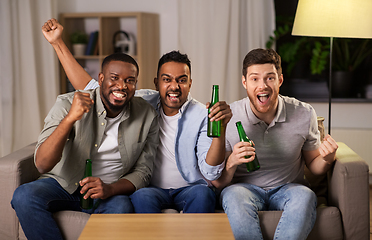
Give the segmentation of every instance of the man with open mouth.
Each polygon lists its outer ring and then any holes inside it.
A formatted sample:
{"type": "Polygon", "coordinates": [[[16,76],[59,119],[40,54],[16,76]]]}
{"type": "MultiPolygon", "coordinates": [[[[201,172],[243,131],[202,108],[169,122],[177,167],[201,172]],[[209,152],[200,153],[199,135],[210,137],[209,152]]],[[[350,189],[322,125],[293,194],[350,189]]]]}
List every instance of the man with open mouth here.
{"type": "Polygon", "coordinates": [[[217,187],[222,190],[220,198],[223,207],[228,216],[234,235],[235,239],[263,239],[258,216],[258,211],[271,210],[284,210],[276,229],[274,239],[306,239],[316,220],[316,196],[304,181],[304,165],[306,165],[312,173],[318,175],[326,173],[330,168],[335,160],[335,154],[338,147],[336,142],[328,134],[321,144],[317,123],[317,115],[311,105],[292,98],[279,95],[279,89],[283,82],[283,78],[280,57],[273,49],[254,49],[247,54],[243,62],[242,84],[246,90],[248,97],[230,104],[233,116],[227,126],[226,137],[227,155],[226,166],[220,178],[212,183],[217,187]],[[235,125],[239,120],[242,124],[246,133],[254,144],[240,141],[235,125]],[[256,155],[260,164],[260,169],[248,173],[245,164],[254,160],[256,155]]]}

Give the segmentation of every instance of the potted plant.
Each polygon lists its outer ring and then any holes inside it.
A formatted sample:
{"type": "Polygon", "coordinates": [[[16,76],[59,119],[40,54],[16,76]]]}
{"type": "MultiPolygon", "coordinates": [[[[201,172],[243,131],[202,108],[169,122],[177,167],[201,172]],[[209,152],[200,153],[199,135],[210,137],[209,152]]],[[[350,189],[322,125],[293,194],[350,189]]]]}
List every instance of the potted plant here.
{"type": "Polygon", "coordinates": [[[88,36],[85,32],[81,31],[76,31],[70,35],[70,39],[72,46],[74,55],[80,56],[85,54],[86,46],[88,42],[88,36]]]}
{"type": "Polygon", "coordinates": [[[320,75],[326,69],[329,62],[329,38],[309,37],[292,37],[288,40],[288,36],[290,36],[292,30],[294,18],[293,17],[277,16],[277,20],[278,26],[274,32],[274,36],[270,36],[268,41],[266,43],[266,48],[271,48],[275,42],[276,42],[280,39],[287,38],[288,41],[283,42],[280,46],[278,46],[277,52],[281,57],[283,62],[287,63],[286,73],[290,76],[295,65],[303,59],[309,59],[309,67],[312,75],[320,75]]]}
{"type": "MultiPolygon", "coordinates": [[[[294,67],[303,59],[309,60],[309,67],[311,75],[320,75],[329,69],[330,38],[322,37],[298,37],[290,36],[293,24],[293,17],[289,17],[277,16],[277,28],[274,32],[274,36],[270,36],[266,44],[266,48],[271,48],[275,42],[280,39],[281,43],[277,49],[278,53],[282,58],[282,62],[287,63],[286,72],[290,76],[294,67]]],[[[355,76],[357,71],[359,73],[362,65],[368,57],[372,56],[372,42],[368,39],[355,39],[335,38],[333,41],[333,46],[332,69],[333,73],[332,82],[332,96],[338,98],[352,97],[350,95],[355,95],[352,83],[353,79],[362,79],[366,77],[355,76]]],[[[356,85],[365,85],[366,83],[360,82],[356,85]]]]}
{"type": "MultiPolygon", "coordinates": [[[[362,63],[372,54],[372,42],[368,39],[352,39],[338,38],[334,40],[333,55],[333,62],[332,67],[334,79],[334,86],[333,91],[335,97],[348,97],[351,91],[350,90],[353,86],[353,79],[357,79],[361,78],[357,74],[361,68],[362,63]]],[[[363,86],[367,83],[363,82],[363,86]]],[[[363,77],[359,80],[362,81],[363,77]]]]}

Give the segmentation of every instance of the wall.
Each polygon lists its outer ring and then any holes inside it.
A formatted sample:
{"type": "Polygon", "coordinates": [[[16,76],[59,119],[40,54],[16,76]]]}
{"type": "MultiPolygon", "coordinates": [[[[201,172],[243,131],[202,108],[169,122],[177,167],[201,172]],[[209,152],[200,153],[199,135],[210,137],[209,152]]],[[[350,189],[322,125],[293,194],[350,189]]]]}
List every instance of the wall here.
{"type": "MultiPolygon", "coordinates": [[[[336,141],[343,142],[351,148],[365,160],[371,168],[372,164],[372,103],[343,103],[333,102],[331,106],[331,135],[336,141]]],[[[310,103],[316,111],[318,116],[321,116],[325,118],[324,124],[326,128],[326,133],[328,133],[328,103],[310,103]]]]}

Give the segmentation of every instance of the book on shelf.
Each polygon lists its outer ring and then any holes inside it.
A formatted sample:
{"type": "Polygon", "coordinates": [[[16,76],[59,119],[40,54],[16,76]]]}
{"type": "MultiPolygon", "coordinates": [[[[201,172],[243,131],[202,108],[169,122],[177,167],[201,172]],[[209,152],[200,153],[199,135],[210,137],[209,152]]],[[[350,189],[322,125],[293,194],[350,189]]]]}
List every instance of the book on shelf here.
{"type": "Polygon", "coordinates": [[[99,32],[97,31],[95,31],[91,33],[89,37],[88,45],[87,46],[85,55],[94,55],[95,50],[98,40],[98,34],[99,32]]]}

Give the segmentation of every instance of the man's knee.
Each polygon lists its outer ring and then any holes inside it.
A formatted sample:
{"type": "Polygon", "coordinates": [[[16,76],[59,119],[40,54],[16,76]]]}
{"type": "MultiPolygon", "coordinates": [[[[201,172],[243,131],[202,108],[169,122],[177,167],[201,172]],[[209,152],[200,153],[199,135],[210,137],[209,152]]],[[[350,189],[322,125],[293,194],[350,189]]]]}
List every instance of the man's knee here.
{"type": "Polygon", "coordinates": [[[131,201],[134,202],[139,201],[144,202],[142,201],[148,202],[154,199],[156,196],[157,195],[155,189],[153,188],[141,188],[133,193],[130,197],[131,201]]]}
{"type": "Polygon", "coordinates": [[[103,205],[102,207],[98,206],[98,213],[118,214],[125,213],[133,213],[134,211],[133,206],[128,196],[126,195],[117,195],[105,200],[103,200],[101,204],[103,205]]]}
{"type": "Polygon", "coordinates": [[[215,201],[216,196],[213,190],[209,187],[205,185],[196,185],[192,187],[192,191],[195,193],[193,195],[195,199],[199,199],[203,200],[205,199],[211,201],[215,201]]]}
{"type": "Polygon", "coordinates": [[[13,209],[17,209],[21,207],[25,208],[30,206],[32,203],[31,199],[33,199],[37,198],[37,194],[34,193],[34,189],[29,187],[28,184],[24,184],[22,185],[21,185],[14,191],[12,200],[11,201],[11,207],[12,205],[13,209]]]}

